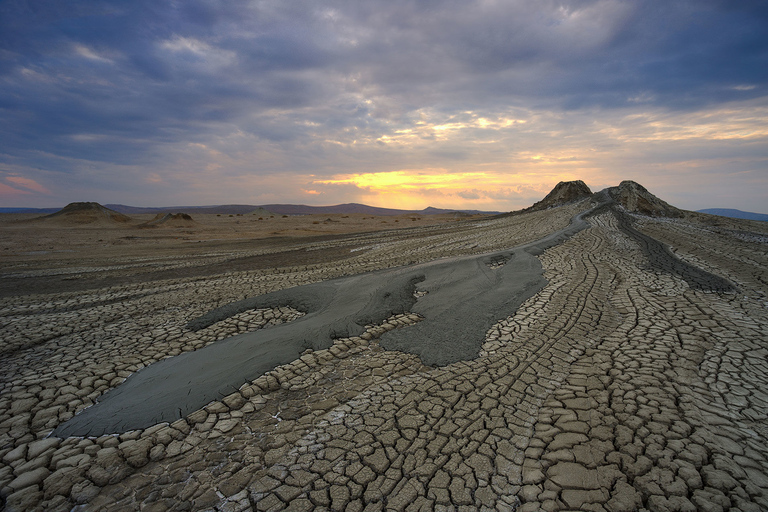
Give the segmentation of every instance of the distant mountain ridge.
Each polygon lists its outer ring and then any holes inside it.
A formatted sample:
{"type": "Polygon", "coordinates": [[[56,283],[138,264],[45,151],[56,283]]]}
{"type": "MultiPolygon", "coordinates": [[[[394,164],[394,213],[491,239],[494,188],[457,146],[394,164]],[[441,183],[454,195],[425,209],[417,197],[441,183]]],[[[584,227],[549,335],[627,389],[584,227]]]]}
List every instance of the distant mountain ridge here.
{"type": "Polygon", "coordinates": [[[61,210],[61,208],[36,208],[14,207],[0,207],[0,213],[24,213],[47,214],[54,213],[61,210]]]}
{"type": "Polygon", "coordinates": [[[747,212],[736,209],[712,208],[708,209],[697,210],[699,213],[703,213],[725,217],[749,220],[768,221],[768,214],[755,213],[751,212],[747,212]]]}
{"type": "Polygon", "coordinates": [[[204,206],[185,206],[146,208],[115,204],[107,204],[106,207],[124,214],[152,214],[181,211],[191,214],[249,214],[258,209],[263,209],[275,214],[286,215],[331,214],[361,214],[381,216],[391,216],[407,214],[416,214],[427,215],[460,212],[472,214],[496,214],[500,212],[459,209],[443,209],[428,207],[422,210],[409,210],[375,207],[357,203],[346,203],[332,206],[315,206],[288,204],[245,205],[234,204],[230,205],[204,206]]]}
{"type": "MultiPolygon", "coordinates": [[[[105,204],[106,208],[125,215],[142,214],[159,214],[183,212],[189,214],[250,214],[255,211],[264,210],[274,214],[285,215],[330,214],[360,214],[382,216],[391,216],[407,214],[429,215],[462,212],[460,213],[493,215],[501,212],[459,209],[443,209],[428,207],[421,210],[409,210],[375,207],[357,203],[347,203],[331,206],[315,206],[288,204],[248,205],[235,204],[227,205],[156,207],[139,207],[117,204],[105,204]]],[[[639,212],[648,214],[647,208],[650,202],[659,202],[658,209],[662,215],[679,216],[679,210],[661,201],[638,185],[631,182],[623,182],[621,186],[609,189],[622,204],[629,198],[633,204],[625,204],[632,210],[639,206],[639,212]]],[[[530,207],[511,213],[516,214],[546,209],[589,197],[591,191],[581,180],[559,183],[547,197],[530,207]]],[[[737,209],[712,208],[696,210],[701,213],[739,219],[763,221],[768,221],[768,214],[745,212],[737,209]]],[[[59,212],[60,208],[46,208],[0,207],[0,213],[25,213],[48,214],[59,212]]]]}
{"type": "MultiPolygon", "coordinates": [[[[350,214],[354,213],[381,216],[391,216],[407,214],[434,215],[434,214],[460,213],[493,215],[501,212],[461,209],[443,209],[428,207],[421,210],[406,210],[377,207],[356,203],[347,203],[331,206],[315,206],[287,204],[250,205],[238,204],[203,206],[144,207],[117,204],[105,204],[104,207],[126,215],[143,214],[173,213],[180,212],[202,214],[249,214],[261,209],[280,215],[336,214],[350,214]]],[[[20,207],[14,208],[0,207],[0,213],[33,213],[44,214],[58,212],[62,208],[26,208],[20,207]]]]}

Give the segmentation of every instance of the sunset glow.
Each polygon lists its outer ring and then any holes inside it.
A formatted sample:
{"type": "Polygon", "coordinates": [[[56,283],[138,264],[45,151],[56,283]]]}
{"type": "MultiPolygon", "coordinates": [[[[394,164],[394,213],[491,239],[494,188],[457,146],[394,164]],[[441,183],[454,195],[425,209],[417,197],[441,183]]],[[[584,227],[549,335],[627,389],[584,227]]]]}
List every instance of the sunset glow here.
{"type": "Polygon", "coordinates": [[[368,189],[373,193],[393,192],[412,192],[426,189],[441,190],[460,190],[470,186],[479,184],[490,187],[503,184],[499,177],[485,172],[463,172],[449,173],[444,169],[423,169],[419,170],[404,170],[388,172],[347,175],[335,179],[325,180],[318,182],[325,184],[353,184],[358,187],[368,189]]]}
{"type": "Polygon", "coordinates": [[[454,205],[461,204],[466,208],[478,209],[491,208],[499,201],[516,194],[546,194],[555,182],[574,179],[571,175],[561,175],[543,176],[538,173],[525,173],[512,176],[497,172],[450,172],[445,169],[422,169],[418,170],[402,170],[389,172],[342,175],[316,183],[333,186],[344,185],[353,186],[359,190],[361,200],[373,205],[390,205],[397,208],[410,209],[420,209],[427,205],[444,208],[450,208],[454,205]]]}
{"type": "Polygon", "coordinates": [[[596,191],[631,178],[681,208],[733,207],[768,213],[768,29],[760,2],[719,3],[600,0],[555,2],[464,2],[435,5],[408,0],[391,4],[312,3],[301,0],[221,6],[196,2],[138,2],[102,12],[76,0],[64,11],[40,6],[42,17],[11,2],[0,17],[0,109],[0,195],[4,206],[51,207],[82,200],[143,206],[294,203],[328,205],[349,202],[414,209],[428,206],[506,211],[530,206],[560,181],[580,178],[596,191]]]}

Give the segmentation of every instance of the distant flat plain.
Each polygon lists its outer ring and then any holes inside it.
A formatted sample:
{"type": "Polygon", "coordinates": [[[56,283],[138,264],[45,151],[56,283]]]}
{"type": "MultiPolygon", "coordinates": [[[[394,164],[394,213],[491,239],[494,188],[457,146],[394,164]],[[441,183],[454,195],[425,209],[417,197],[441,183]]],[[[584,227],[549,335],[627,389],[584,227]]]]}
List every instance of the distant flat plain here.
{"type": "Polygon", "coordinates": [[[174,222],[156,227],[141,227],[155,218],[152,214],[131,215],[132,221],[124,224],[99,221],[81,224],[69,219],[42,219],[40,214],[14,213],[0,215],[0,263],[4,280],[0,296],[34,293],[56,293],[147,280],[197,276],[226,272],[331,261],[348,256],[351,250],[366,245],[364,234],[392,230],[454,224],[460,220],[484,218],[479,215],[454,214],[382,216],[355,214],[298,215],[194,214],[192,222],[174,222]],[[324,248],[307,252],[305,246],[347,238],[356,234],[340,248],[324,248]],[[168,263],[174,258],[188,262],[182,268],[168,263]]]}

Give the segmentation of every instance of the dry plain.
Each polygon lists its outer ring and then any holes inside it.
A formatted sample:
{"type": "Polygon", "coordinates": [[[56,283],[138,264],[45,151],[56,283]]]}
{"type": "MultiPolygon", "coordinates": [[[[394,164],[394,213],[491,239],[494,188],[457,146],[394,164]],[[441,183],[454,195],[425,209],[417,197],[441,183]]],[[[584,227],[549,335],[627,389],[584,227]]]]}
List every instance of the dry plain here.
{"type": "Polygon", "coordinates": [[[292,321],[304,313],[285,307],[246,311],[194,332],[186,327],[190,321],[231,302],[287,288],[365,272],[506,249],[536,240],[564,226],[594,201],[590,198],[555,208],[510,216],[466,218],[451,215],[384,217],[328,215],[317,217],[194,216],[194,221],[177,227],[139,228],[153,216],[135,216],[129,224],[74,225],[66,222],[28,223],[21,214],[0,217],[0,334],[0,493],[5,510],[423,510],[758,511],[768,507],[768,225],[689,213],[678,219],[602,210],[588,218],[589,228],[539,255],[547,285],[491,327],[476,358],[443,366],[429,367],[413,354],[385,350],[378,344],[381,334],[422,321],[416,313],[401,313],[353,338],[337,339],[330,349],[312,351],[243,385],[239,390],[175,422],[113,435],[59,438],[49,433],[130,375],[151,363],[245,332],[292,321]],[[733,283],[733,291],[711,291],[660,263],[645,241],[621,228],[628,217],[637,231],[667,245],[678,260],[733,283]]]}

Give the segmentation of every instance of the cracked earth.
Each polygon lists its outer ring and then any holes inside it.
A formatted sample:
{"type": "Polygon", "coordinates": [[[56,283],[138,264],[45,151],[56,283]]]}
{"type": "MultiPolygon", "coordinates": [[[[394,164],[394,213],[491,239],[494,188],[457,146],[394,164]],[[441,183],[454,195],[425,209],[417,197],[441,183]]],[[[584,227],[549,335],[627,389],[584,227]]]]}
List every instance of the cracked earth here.
{"type": "Polygon", "coordinates": [[[210,310],[242,298],[324,279],[451,256],[490,252],[532,241],[562,227],[589,203],[581,203],[543,212],[315,242],[317,250],[350,248],[343,260],[152,281],[70,292],[14,296],[1,299],[0,415],[0,491],[6,510],[168,510],[269,511],[273,510],[724,511],[768,511],[768,226],[761,232],[715,227],[691,220],[631,216],[634,229],[669,246],[676,258],[736,285],[734,292],[709,291],[659,262],[622,224],[628,215],[604,211],[588,219],[590,227],[539,256],[549,284],[490,329],[478,358],[439,367],[427,367],[413,354],[383,350],[377,341],[383,333],[421,321],[415,313],[396,315],[356,337],[336,340],[330,349],[311,351],[174,423],[99,438],[49,438],[50,432],[142,366],[237,334],[296,319],[303,313],[286,307],[246,311],[193,333],[184,325],[210,310]]]}

